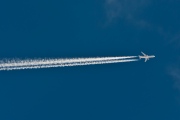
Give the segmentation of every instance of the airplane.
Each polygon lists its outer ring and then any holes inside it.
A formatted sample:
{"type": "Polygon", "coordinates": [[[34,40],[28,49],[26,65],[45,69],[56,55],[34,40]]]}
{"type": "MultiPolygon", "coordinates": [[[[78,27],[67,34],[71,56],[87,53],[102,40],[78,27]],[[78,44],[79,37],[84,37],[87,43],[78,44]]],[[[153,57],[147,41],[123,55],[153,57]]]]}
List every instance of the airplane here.
{"type": "Polygon", "coordinates": [[[154,58],[156,56],[152,55],[149,56],[142,52],[140,52],[144,55],[142,56],[139,55],[139,59],[144,58],[145,60],[145,62],[151,58],[154,58]]]}

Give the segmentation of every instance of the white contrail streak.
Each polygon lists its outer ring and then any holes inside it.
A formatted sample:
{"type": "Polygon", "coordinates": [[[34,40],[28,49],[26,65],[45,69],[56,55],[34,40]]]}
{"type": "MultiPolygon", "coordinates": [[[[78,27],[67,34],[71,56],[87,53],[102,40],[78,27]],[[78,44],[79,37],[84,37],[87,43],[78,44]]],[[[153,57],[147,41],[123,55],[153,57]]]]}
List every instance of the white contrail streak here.
{"type": "Polygon", "coordinates": [[[22,60],[14,60],[4,61],[0,61],[0,67],[10,67],[15,66],[19,65],[17,66],[33,65],[38,65],[42,64],[40,65],[44,64],[42,65],[49,64],[58,64],[65,63],[80,62],[88,62],[95,61],[110,60],[114,60],[123,59],[134,58],[138,56],[124,56],[122,57],[105,57],[89,58],[81,58],[65,59],[40,59],[32,60],[34,59],[22,60]]]}
{"type": "Polygon", "coordinates": [[[138,59],[129,59],[125,60],[115,60],[99,61],[95,61],[85,62],[81,62],[77,63],[79,62],[62,63],[58,64],[60,63],[56,64],[45,64],[33,65],[33,63],[32,63],[28,65],[22,66],[18,66],[18,63],[17,66],[5,67],[0,67],[0,71],[5,70],[14,70],[27,69],[31,69],[46,68],[59,67],[74,66],[79,66],[88,65],[103,64],[116,63],[125,62],[129,62],[138,61],[138,59]]]}
{"type": "Polygon", "coordinates": [[[57,67],[74,66],[90,65],[101,64],[115,63],[124,62],[128,62],[137,61],[137,59],[131,59],[137,57],[135,56],[125,56],[123,57],[106,57],[88,58],[82,58],[64,59],[39,59],[17,60],[12,60],[0,61],[0,71],[5,70],[12,70],[29,69],[47,68],[53,67],[57,67]]]}

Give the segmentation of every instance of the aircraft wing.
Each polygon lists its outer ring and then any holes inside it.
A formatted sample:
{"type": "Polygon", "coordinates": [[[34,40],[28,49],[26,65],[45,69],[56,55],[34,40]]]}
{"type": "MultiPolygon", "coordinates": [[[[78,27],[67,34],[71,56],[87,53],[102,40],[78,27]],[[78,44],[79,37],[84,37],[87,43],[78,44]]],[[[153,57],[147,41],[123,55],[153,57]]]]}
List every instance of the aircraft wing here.
{"type": "Polygon", "coordinates": [[[144,56],[147,56],[145,53],[141,52],[144,56]]]}
{"type": "Polygon", "coordinates": [[[145,63],[147,60],[149,59],[145,59],[145,63]]]}

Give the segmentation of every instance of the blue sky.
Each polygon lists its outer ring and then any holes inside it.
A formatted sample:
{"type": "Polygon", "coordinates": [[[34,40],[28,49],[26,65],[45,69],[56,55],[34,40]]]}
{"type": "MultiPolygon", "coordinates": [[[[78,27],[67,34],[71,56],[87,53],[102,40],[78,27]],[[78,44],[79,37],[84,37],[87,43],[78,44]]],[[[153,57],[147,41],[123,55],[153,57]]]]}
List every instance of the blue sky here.
{"type": "Polygon", "coordinates": [[[62,58],[85,57],[119,56],[138,55],[142,51],[148,54],[153,54],[157,57],[145,63],[142,60],[137,62],[101,65],[70,67],[27,70],[5,71],[0,71],[0,119],[5,120],[23,120],[42,119],[47,120],[51,119],[56,120],[70,120],[74,119],[81,120],[87,119],[88,120],[100,119],[107,120],[111,119],[116,120],[153,120],[180,120],[180,65],[179,61],[180,43],[179,41],[180,37],[179,23],[180,17],[179,13],[180,9],[180,2],[175,0],[133,0],[133,2],[129,0],[92,0],[88,1],[80,0],[63,0],[59,1],[55,0],[25,0],[27,1],[20,0],[16,1],[10,0],[0,1],[0,30],[1,50],[0,59],[9,58],[62,58]]]}

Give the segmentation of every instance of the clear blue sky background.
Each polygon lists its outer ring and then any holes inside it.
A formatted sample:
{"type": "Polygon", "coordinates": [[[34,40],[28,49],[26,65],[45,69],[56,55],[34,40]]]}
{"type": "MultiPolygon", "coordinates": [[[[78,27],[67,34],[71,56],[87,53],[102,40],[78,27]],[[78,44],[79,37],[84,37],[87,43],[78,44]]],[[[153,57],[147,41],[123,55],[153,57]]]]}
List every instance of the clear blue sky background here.
{"type": "Polygon", "coordinates": [[[0,119],[3,120],[102,120],[180,120],[180,65],[179,61],[180,45],[180,17],[179,13],[180,9],[180,2],[176,0],[97,0],[3,0],[0,3],[0,38],[1,44],[0,51],[0,58],[58,58],[88,57],[107,56],[116,56],[139,55],[141,51],[150,54],[156,55],[156,58],[151,60],[146,63],[142,61],[127,63],[87,66],[29,70],[7,71],[0,71],[0,119]]]}

